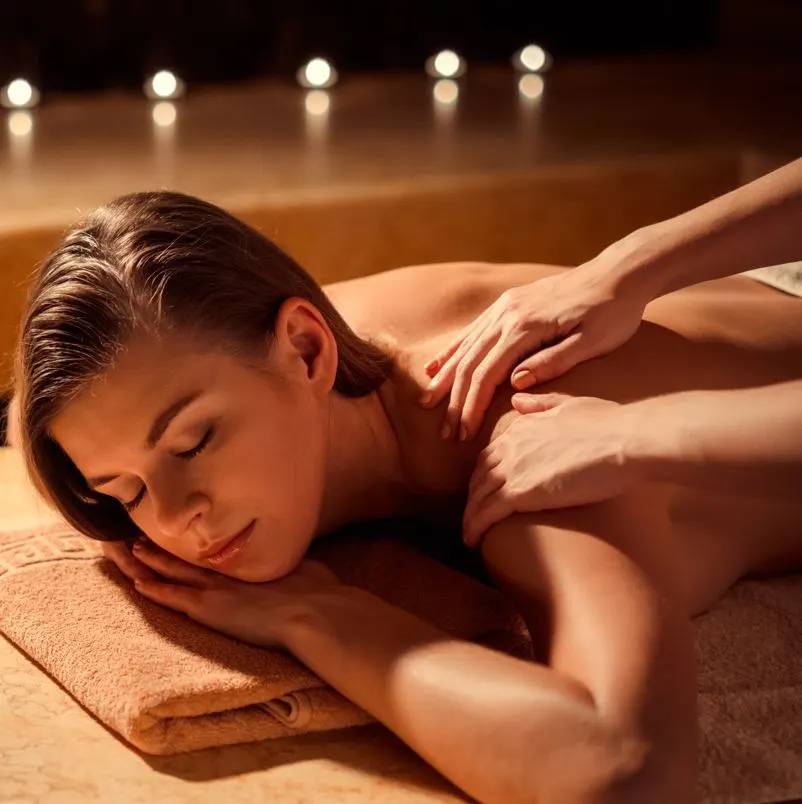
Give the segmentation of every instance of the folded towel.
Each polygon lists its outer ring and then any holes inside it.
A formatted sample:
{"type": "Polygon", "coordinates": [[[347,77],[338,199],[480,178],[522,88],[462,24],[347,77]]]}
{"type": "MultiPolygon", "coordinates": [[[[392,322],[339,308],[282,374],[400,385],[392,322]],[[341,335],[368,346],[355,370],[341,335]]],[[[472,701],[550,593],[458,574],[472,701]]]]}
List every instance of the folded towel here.
{"type": "MultiPolygon", "coordinates": [[[[217,633],[142,598],[100,552],[100,546],[63,525],[0,534],[0,629],[65,687],[84,707],[138,748],[152,754],[169,754],[209,747],[364,724],[373,719],[285,652],[254,648],[217,633]]],[[[529,645],[522,622],[501,594],[405,545],[397,536],[403,531],[383,523],[376,530],[383,535],[369,540],[355,535],[329,540],[315,547],[314,556],[326,562],[343,581],[358,586],[410,611],[457,638],[475,639],[526,657],[529,645]]]]}
{"type": "MultiPolygon", "coordinates": [[[[211,631],[139,597],[108,562],[99,559],[99,546],[60,526],[0,534],[0,628],[106,725],[146,752],[164,754],[367,723],[371,718],[285,653],[252,648],[211,631]]],[[[747,804],[802,798],[802,575],[739,584],[714,609],[696,620],[701,741],[699,788],[701,802],[747,804]]],[[[412,550],[398,538],[410,529],[383,524],[369,529],[385,534],[377,539],[337,538],[315,547],[315,553],[343,578],[415,613],[455,636],[481,639],[482,643],[526,657],[532,653],[524,627],[503,599],[491,589],[412,550]]]]}
{"type": "Polygon", "coordinates": [[[802,297],[802,262],[795,262],[763,267],[744,272],[744,275],[794,296],[802,297]]]}

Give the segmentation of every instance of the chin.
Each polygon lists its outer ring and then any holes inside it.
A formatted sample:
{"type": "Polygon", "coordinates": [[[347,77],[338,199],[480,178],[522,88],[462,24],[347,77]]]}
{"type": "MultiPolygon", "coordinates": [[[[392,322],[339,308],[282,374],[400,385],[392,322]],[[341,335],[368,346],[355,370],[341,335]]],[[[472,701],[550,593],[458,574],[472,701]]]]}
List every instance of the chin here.
{"type": "Polygon", "coordinates": [[[224,574],[242,581],[252,583],[264,583],[278,580],[290,574],[299,566],[303,559],[303,552],[300,556],[280,561],[265,562],[257,559],[243,562],[241,566],[233,567],[224,574]]]}

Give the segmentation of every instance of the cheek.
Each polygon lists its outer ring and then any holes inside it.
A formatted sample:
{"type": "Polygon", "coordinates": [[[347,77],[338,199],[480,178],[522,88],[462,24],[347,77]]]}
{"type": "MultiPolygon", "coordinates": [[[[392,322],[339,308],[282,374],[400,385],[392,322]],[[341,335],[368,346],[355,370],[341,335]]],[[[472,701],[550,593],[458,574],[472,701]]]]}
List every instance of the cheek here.
{"type": "Polygon", "coordinates": [[[322,434],[319,427],[307,424],[300,427],[286,427],[274,437],[271,447],[267,449],[265,478],[267,482],[265,490],[268,497],[276,502],[296,519],[302,518],[305,514],[317,511],[321,497],[325,463],[325,453],[322,434]]]}
{"type": "Polygon", "coordinates": [[[191,539],[186,538],[178,541],[171,538],[167,537],[151,524],[147,522],[143,522],[140,527],[151,542],[158,547],[169,553],[173,556],[183,560],[188,563],[197,565],[197,555],[193,548],[196,550],[197,546],[193,544],[191,539]]]}

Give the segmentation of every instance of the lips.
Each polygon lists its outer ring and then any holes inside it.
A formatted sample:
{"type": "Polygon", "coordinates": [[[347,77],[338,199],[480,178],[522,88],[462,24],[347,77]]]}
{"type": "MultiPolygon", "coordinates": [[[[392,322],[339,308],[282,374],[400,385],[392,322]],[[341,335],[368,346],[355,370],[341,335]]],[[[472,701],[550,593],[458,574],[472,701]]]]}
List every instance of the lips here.
{"type": "Polygon", "coordinates": [[[209,564],[218,568],[231,562],[239,555],[246,545],[252,533],[255,523],[255,519],[250,524],[220,547],[215,549],[215,552],[200,556],[209,564]]]}

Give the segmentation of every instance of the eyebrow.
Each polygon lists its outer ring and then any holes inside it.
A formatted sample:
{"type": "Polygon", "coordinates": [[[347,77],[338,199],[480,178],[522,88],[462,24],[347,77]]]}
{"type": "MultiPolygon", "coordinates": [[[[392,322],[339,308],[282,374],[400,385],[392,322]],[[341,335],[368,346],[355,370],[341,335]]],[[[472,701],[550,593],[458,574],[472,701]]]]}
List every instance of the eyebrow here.
{"type": "MultiPolygon", "coordinates": [[[[201,395],[202,391],[196,391],[177,400],[156,417],[146,437],[145,444],[148,449],[153,449],[157,444],[172,421],[181,411],[193,402],[201,395]]],[[[106,475],[87,478],[87,483],[93,488],[106,484],[118,478],[120,475],[106,475]]]]}

